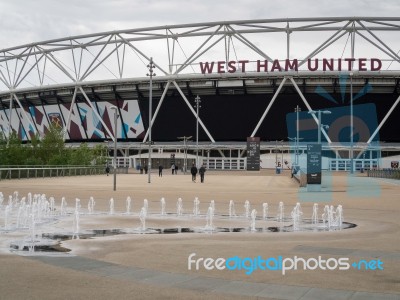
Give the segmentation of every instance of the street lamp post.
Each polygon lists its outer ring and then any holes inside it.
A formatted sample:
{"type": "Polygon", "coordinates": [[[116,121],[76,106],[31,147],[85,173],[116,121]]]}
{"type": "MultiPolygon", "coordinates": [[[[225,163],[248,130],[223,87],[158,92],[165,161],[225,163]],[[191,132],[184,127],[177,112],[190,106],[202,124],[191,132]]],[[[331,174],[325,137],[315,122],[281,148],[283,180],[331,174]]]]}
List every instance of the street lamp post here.
{"type": "MultiPolygon", "coordinates": [[[[275,167],[277,171],[278,167],[278,144],[278,140],[276,140],[275,149],[275,154],[276,152],[275,159],[276,157],[276,162],[275,167]]],[[[282,147],[283,147],[283,140],[280,140],[279,142],[281,142],[282,143],[282,147]]],[[[283,161],[281,163],[281,166],[283,170],[283,161]]],[[[282,160],[283,160],[283,153],[282,154],[282,160]]]]}
{"type": "Polygon", "coordinates": [[[354,162],[353,143],[354,143],[353,136],[354,132],[353,134],[353,84],[352,77],[353,79],[353,74],[354,73],[350,72],[350,116],[350,161],[351,159],[350,173],[353,174],[354,172],[354,162]]]}
{"type": "Polygon", "coordinates": [[[283,146],[283,140],[281,140],[281,169],[283,173],[284,167],[284,158],[283,158],[284,156],[283,151],[284,153],[283,146]]]}
{"type": "Polygon", "coordinates": [[[301,110],[301,108],[297,105],[295,109],[296,115],[296,135],[295,148],[296,146],[295,153],[295,164],[298,165],[298,156],[299,138],[299,113],[301,110]]]}
{"type": "Polygon", "coordinates": [[[178,139],[182,139],[184,143],[184,165],[183,169],[185,175],[186,174],[187,166],[187,141],[191,138],[193,137],[191,136],[185,136],[181,137],[178,137],[178,139]]]}
{"type": "Polygon", "coordinates": [[[199,149],[198,141],[199,129],[199,110],[201,101],[199,96],[197,95],[195,99],[196,115],[196,166],[199,167],[199,153],[198,155],[199,149]]]}
{"type": "Polygon", "coordinates": [[[114,106],[110,108],[113,110],[114,110],[114,163],[113,186],[113,190],[116,191],[116,178],[117,160],[117,122],[118,110],[116,106],[114,106]]]}
{"type": "Polygon", "coordinates": [[[292,165],[299,165],[299,158],[298,160],[299,152],[299,141],[303,139],[303,138],[292,137],[288,137],[288,140],[296,142],[295,143],[295,163],[292,165]]]}
{"type": "Polygon", "coordinates": [[[322,125],[321,120],[321,114],[331,114],[331,111],[325,110],[320,110],[316,111],[310,111],[307,113],[315,115],[316,112],[318,116],[318,144],[321,144],[321,132],[323,127],[328,127],[328,125],[322,125]]]}
{"type": "Polygon", "coordinates": [[[149,63],[147,66],[148,70],[149,68],[149,73],[145,75],[150,76],[149,93],[149,136],[148,140],[149,148],[148,169],[148,183],[151,183],[151,155],[152,147],[151,149],[152,139],[152,80],[153,76],[157,76],[156,75],[153,71],[155,67],[152,57],[151,56],[149,63]]]}

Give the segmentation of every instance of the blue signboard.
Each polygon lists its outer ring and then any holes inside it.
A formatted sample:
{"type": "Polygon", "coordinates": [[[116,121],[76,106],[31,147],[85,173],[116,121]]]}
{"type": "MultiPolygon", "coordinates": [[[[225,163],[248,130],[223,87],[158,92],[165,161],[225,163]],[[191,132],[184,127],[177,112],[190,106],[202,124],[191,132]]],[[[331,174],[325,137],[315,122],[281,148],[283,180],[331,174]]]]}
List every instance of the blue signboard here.
{"type": "Polygon", "coordinates": [[[321,184],[321,162],[322,158],[321,155],[321,151],[322,149],[321,144],[308,144],[307,147],[307,184],[321,184]]]}

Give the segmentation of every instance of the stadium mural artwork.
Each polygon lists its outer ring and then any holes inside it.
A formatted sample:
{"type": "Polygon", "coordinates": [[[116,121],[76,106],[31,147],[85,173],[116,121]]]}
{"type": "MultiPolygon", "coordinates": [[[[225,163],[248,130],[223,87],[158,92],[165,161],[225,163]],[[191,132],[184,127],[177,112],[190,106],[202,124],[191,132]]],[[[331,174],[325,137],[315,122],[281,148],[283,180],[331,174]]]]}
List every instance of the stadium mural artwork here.
{"type": "MultiPolygon", "coordinates": [[[[219,73],[228,73],[245,72],[249,70],[259,72],[276,72],[299,71],[299,68],[303,63],[297,59],[289,60],[290,59],[282,60],[274,59],[273,61],[263,60],[258,60],[254,62],[248,61],[250,60],[200,62],[200,69],[202,74],[209,74],[214,72],[219,73]]],[[[350,58],[340,59],[328,58],[319,59],[307,59],[306,69],[311,72],[318,71],[380,71],[382,67],[382,61],[376,58],[372,58],[369,60],[366,58],[350,58]]]]}
{"type": "MultiPolygon", "coordinates": [[[[29,115],[35,127],[34,129],[31,123],[27,119],[23,117],[23,112],[21,108],[13,108],[11,116],[11,131],[17,132],[22,141],[26,141],[35,134],[35,128],[41,137],[49,130],[49,124],[64,128],[67,121],[67,117],[70,109],[70,104],[61,104],[59,105],[33,106],[25,108],[27,115],[29,115]]],[[[92,140],[110,138],[99,119],[87,103],[76,103],[71,112],[71,117],[69,129],[66,134],[66,138],[71,140],[94,139],[92,140]]],[[[118,123],[117,134],[118,138],[124,139],[131,138],[137,138],[144,134],[144,128],[137,100],[126,100],[120,103],[119,110],[122,116],[118,123]]],[[[98,113],[108,127],[115,131],[113,119],[113,112],[110,108],[111,105],[115,105],[117,103],[103,101],[96,103],[98,113]]],[[[9,109],[0,111],[0,127],[6,135],[9,130],[8,126],[9,120],[9,109]]]]}

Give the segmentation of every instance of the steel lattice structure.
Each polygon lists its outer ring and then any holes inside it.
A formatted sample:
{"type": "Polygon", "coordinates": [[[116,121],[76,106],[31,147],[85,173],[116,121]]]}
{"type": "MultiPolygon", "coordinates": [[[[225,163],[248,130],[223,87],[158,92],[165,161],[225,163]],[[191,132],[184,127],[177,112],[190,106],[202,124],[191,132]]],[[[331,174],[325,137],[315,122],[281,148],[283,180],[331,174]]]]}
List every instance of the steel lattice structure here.
{"type": "MultiPolygon", "coordinates": [[[[76,116],[75,123],[83,127],[81,135],[84,139],[114,139],[114,132],[118,131],[118,137],[146,141],[149,120],[141,120],[141,108],[124,101],[133,100],[145,101],[149,94],[149,79],[146,75],[148,62],[153,59],[157,75],[153,80],[153,98],[158,100],[151,122],[154,123],[165,99],[172,95],[181,97],[192,114],[197,116],[190,101],[196,96],[241,94],[245,95],[266,94],[265,109],[249,136],[256,136],[277,96],[289,86],[297,93],[308,110],[313,109],[307,100],[306,93],[315,93],[315,86],[320,85],[328,92],[335,92],[340,74],[351,74],[355,88],[362,88],[366,81],[374,86],[374,93],[399,93],[400,63],[400,18],[368,17],[339,18],[304,18],[228,21],[153,27],[106,32],[49,40],[0,50],[0,110],[3,120],[0,130],[7,135],[12,131],[18,132],[28,141],[33,133],[42,135],[55,117],[65,129],[65,139],[78,140],[72,134],[71,121],[76,116]],[[338,64],[341,59],[365,58],[366,65],[373,59],[379,59],[381,66],[378,71],[366,70],[316,70],[312,72],[306,67],[309,60],[332,58],[332,64],[338,64]],[[283,65],[286,60],[297,60],[298,70],[265,69],[262,73],[256,69],[260,64],[269,62],[271,67],[277,61],[283,65]],[[117,104],[121,118],[120,126],[116,131],[109,120],[109,103],[117,104]],[[203,62],[215,62],[222,72],[204,72],[203,62]],[[130,123],[125,119],[133,117],[120,111],[138,110],[138,119],[130,123]],[[93,121],[93,132],[88,133],[86,115],[89,108],[93,121]],[[58,105],[59,116],[55,111],[49,113],[45,108],[58,105]],[[37,117],[38,112],[47,121],[39,125],[37,117]],[[86,106],[75,107],[78,102],[86,106]]],[[[399,103],[399,96],[379,123],[371,139],[375,136],[399,103]]],[[[212,142],[218,141],[200,116],[199,123],[207,138],[212,142]]],[[[324,130],[325,139],[330,143],[330,138],[324,130]]]]}

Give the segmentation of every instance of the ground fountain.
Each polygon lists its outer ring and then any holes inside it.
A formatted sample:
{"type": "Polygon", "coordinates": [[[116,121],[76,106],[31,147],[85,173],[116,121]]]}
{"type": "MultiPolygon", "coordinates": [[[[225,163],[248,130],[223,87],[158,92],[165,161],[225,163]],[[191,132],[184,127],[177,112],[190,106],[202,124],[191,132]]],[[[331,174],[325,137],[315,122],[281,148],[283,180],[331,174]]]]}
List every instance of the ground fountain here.
{"type": "Polygon", "coordinates": [[[165,198],[161,198],[160,200],[161,208],[161,215],[164,216],[166,215],[166,210],[165,212],[166,207],[166,203],[165,198]]]}
{"type": "Polygon", "coordinates": [[[195,197],[194,202],[193,215],[196,217],[200,215],[200,213],[199,206],[200,202],[198,198],[199,197],[195,197]]]}
{"type": "Polygon", "coordinates": [[[33,253],[35,250],[36,235],[35,228],[35,219],[34,214],[31,214],[30,217],[31,220],[29,229],[30,231],[30,240],[28,244],[29,253],[33,253]]]}
{"type": "MultiPolygon", "coordinates": [[[[65,197],[62,197],[61,202],[60,210],[60,214],[63,216],[67,215],[67,209],[66,211],[67,203],[65,197]]],[[[30,200],[29,202],[31,202],[30,200]]]]}
{"type": "Polygon", "coordinates": [[[146,232],[146,222],[147,212],[146,207],[142,207],[139,215],[140,223],[141,223],[140,230],[144,232],[145,230],[146,232]]]}
{"type": "Polygon", "coordinates": [[[255,223],[256,223],[257,212],[256,209],[253,209],[251,213],[251,231],[254,231],[252,232],[256,231],[255,223]]]}
{"type": "Polygon", "coordinates": [[[75,211],[80,211],[81,206],[80,201],[80,199],[78,198],[76,198],[75,203],[75,211]]]}
{"type": "Polygon", "coordinates": [[[319,221],[318,220],[318,204],[316,203],[314,203],[313,206],[312,220],[312,224],[316,226],[317,225],[319,221]]]}
{"type": "Polygon", "coordinates": [[[235,209],[234,201],[232,200],[230,200],[229,205],[229,217],[231,218],[236,216],[235,209]]]}
{"type": "Polygon", "coordinates": [[[293,223],[293,229],[294,231],[298,231],[300,227],[302,218],[302,213],[303,215],[301,208],[300,203],[297,203],[295,207],[293,209],[291,213],[291,215],[293,223]]]}
{"type": "Polygon", "coordinates": [[[212,206],[210,205],[207,211],[206,218],[206,225],[205,230],[212,230],[214,229],[213,222],[214,214],[212,206]]]}
{"type": "Polygon", "coordinates": [[[247,200],[246,200],[244,205],[245,211],[245,218],[247,218],[247,220],[250,216],[250,202],[247,200]]]}
{"type": "Polygon", "coordinates": [[[11,204],[10,204],[6,206],[4,214],[4,229],[9,229],[11,221],[10,223],[10,221],[12,208],[11,204]]]}
{"type": "Polygon", "coordinates": [[[263,220],[266,221],[267,221],[268,215],[268,203],[263,203],[262,208],[263,206],[263,220]]]}
{"type": "Polygon", "coordinates": [[[340,228],[342,228],[343,222],[343,210],[342,205],[338,205],[337,209],[336,210],[336,214],[335,225],[340,228]]]}
{"type": "Polygon", "coordinates": [[[215,210],[216,212],[215,207],[215,201],[213,200],[210,201],[210,206],[212,207],[213,215],[215,215],[215,210]]]}
{"type": "Polygon", "coordinates": [[[128,196],[126,200],[126,214],[128,214],[128,216],[131,212],[131,204],[132,200],[130,196],[128,196]]]}
{"type": "Polygon", "coordinates": [[[25,212],[26,208],[25,199],[25,197],[23,197],[20,204],[18,209],[17,220],[16,227],[19,228],[23,228],[25,212]]]}
{"type": "Polygon", "coordinates": [[[73,234],[72,238],[75,239],[73,238],[79,239],[79,234],[80,226],[79,228],[80,216],[80,210],[81,206],[80,203],[80,199],[76,198],[76,202],[74,214],[73,225],[73,234]]]}
{"type": "Polygon", "coordinates": [[[109,201],[109,214],[112,215],[114,214],[114,200],[112,197],[109,201]]]}
{"type": "Polygon", "coordinates": [[[32,204],[32,193],[28,193],[27,198],[27,203],[30,207],[32,204]]]}
{"type": "Polygon", "coordinates": [[[279,203],[278,209],[277,220],[279,222],[283,222],[284,220],[284,205],[282,201],[280,202],[279,203]]]}
{"type": "Polygon", "coordinates": [[[183,212],[183,208],[182,199],[180,198],[178,198],[177,203],[177,216],[182,216],[183,212]]]}
{"type": "MultiPolygon", "coordinates": [[[[268,223],[269,227],[265,226],[269,210],[268,202],[262,204],[263,211],[262,216],[257,216],[257,209],[250,210],[250,203],[247,199],[244,207],[250,211],[247,220],[233,218],[235,216],[234,200],[229,200],[229,219],[223,212],[218,215],[215,211],[215,201],[211,200],[205,215],[206,223],[204,227],[185,227],[181,225],[187,218],[176,218],[183,215],[183,202],[180,197],[177,202],[177,214],[168,214],[171,218],[175,218],[179,224],[176,228],[146,228],[146,222],[152,218],[158,219],[156,215],[149,214],[147,198],[143,201],[139,216],[130,214],[132,218],[140,220],[140,227],[128,229],[113,229],[108,231],[118,233],[149,234],[155,234],[205,232],[214,234],[220,232],[276,232],[313,231],[317,232],[324,231],[339,230],[354,227],[354,224],[343,222],[343,209],[341,205],[336,207],[325,205],[323,215],[318,215],[318,204],[313,204],[312,209],[312,215],[310,219],[305,219],[299,202],[291,212],[291,219],[284,217],[284,207],[283,202],[279,202],[276,221],[271,218],[268,223]],[[256,228],[257,221],[263,221],[263,228],[256,228]],[[215,226],[216,219],[221,224],[227,225],[220,227],[215,226]],[[247,224],[240,227],[240,223],[247,224]]],[[[71,239],[78,239],[97,230],[86,229],[82,231],[80,225],[81,204],[79,198],[75,199],[75,209],[72,214],[67,214],[65,197],[61,198],[61,205],[60,214],[54,214],[55,200],[52,196],[47,199],[44,194],[29,195],[20,199],[17,194],[13,194],[7,205],[3,207],[0,216],[4,222],[4,229],[1,227],[6,233],[29,228],[29,236],[14,244],[13,249],[40,252],[51,244],[57,242],[47,239],[49,233],[43,233],[39,236],[36,229],[48,226],[53,223],[59,217],[71,217],[73,224],[73,230],[68,233],[71,239]]],[[[195,196],[193,203],[193,213],[191,223],[195,223],[202,219],[200,213],[200,200],[195,196]]],[[[90,197],[88,205],[89,215],[93,218],[100,214],[94,214],[94,198],[90,197]]],[[[161,197],[161,215],[167,216],[165,199],[161,197]]],[[[131,198],[127,197],[127,213],[130,213],[131,198]]],[[[105,230],[98,230],[103,236],[105,230]]],[[[109,213],[113,210],[111,204],[109,213]]],[[[59,235],[66,236],[65,232],[59,235]]]]}
{"type": "Polygon", "coordinates": [[[94,213],[95,201],[93,197],[91,196],[88,203],[88,210],[89,214],[93,214],[94,213]]]}
{"type": "Polygon", "coordinates": [[[343,223],[343,209],[341,205],[339,205],[335,210],[334,206],[325,205],[323,214],[322,215],[322,226],[327,229],[330,230],[342,229],[343,223]]]}
{"type": "Polygon", "coordinates": [[[55,209],[55,201],[54,197],[50,197],[49,200],[49,215],[52,216],[54,215],[55,209]]]}

